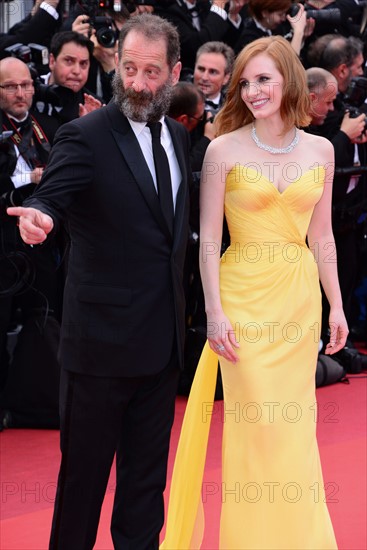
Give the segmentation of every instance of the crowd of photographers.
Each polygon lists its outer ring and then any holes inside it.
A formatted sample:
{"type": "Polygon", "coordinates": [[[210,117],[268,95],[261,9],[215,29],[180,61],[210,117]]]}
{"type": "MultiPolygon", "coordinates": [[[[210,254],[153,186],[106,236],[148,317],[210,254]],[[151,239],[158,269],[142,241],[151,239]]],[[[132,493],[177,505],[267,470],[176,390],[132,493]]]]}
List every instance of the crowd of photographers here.
{"type": "MultiPolygon", "coordinates": [[[[327,137],[334,144],[336,168],[333,196],[333,227],[336,244],[339,276],[345,310],[354,340],[366,342],[367,275],[365,270],[367,246],[367,189],[366,184],[367,162],[367,112],[366,44],[367,0],[313,0],[300,3],[289,0],[143,0],[120,2],[116,0],[77,0],[66,4],[61,0],[36,0],[32,12],[0,38],[0,391],[6,388],[9,366],[15,361],[22,338],[12,350],[8,335],[17,327],[24,327],[30,319],[38,319],[45,329],[48,317],[60,322],[63,284],[67,262],[67,231],[42,247],[28,247],[20,240],[15,221],[5,216],[5,206],[21,204],[40,181],[57,128],[62,124],[101,107],[111,100],[118,34],[126,19],[144,11],[153,12],[174,23],[180,33],[182,65],[181,82],[175,87],[169,114],[187,128],[192,140],[191,156],[193,175],[190,245],[187,258],[188,335],[187,358],[189,376],[180,389],[186,393],[190,384],[190,366],[195,367],[205,334],[205,315],[198,267],[199,213],[199,191],[200,171],[207,146],[215,136],[215,116],[223,103],[235,56],[246,44],[262,36],[280,34],[289,40],[306,68],[312,107],[312,124],[304,130],[327,137]]],[[[364,367],[363,360],[355,355],[343,357],[348,372],[357,372],[364,367]]],[[[327,306],[325,301],[322,338],[327,339],[327,306]]],[[[223,250],[228,244],[228,234],[224,219],[223,250]]],[[[330,262],[335,258],[334,251],[330,251],[330,262]]],[[[57,366],[56,349],[53,360],[57,366]]]]}

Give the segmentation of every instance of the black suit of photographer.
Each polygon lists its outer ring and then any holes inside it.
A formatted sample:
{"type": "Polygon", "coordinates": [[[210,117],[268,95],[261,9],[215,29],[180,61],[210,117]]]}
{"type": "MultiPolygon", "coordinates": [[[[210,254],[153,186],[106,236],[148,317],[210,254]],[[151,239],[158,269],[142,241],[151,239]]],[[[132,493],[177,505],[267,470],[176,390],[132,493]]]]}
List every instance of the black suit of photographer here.
{"type": "MultiPolygon", "coordinates": [[[[6,206],[19,205],[34,192],[36,185],[31,183],[15,188],[11,177],[14,173],[17,162],[17,153],[11,138],[0,143],[0,366],[0,389],[5,385],[9,361],[6,349],[7,337],[7,331],[17,308],[21,308],[22,315],[21,322],[36,309],[48,307],[55,312],[59,301],[57,279],[55,274],[56,266],[55,243],[48,244],[43,247],[32,247],[25,245],[20,237],[15,219],[6,215],[6,206]]],[[[52,118],[38,113],[31,113],[51,144],[58,125],[52,118]]],[[[40,164],[46,164],[48,156],[48,148],[42,146],[37,139],[33,139],[35,150],[35,155],[40,164]]],[[[6,117],[4,112],[0,110],[0,120],[4,121],[6,117]]]]}
{"type": "Polygon", "coordinates": [[[175,0],[167,6],[163,1],[162,5],[158,4],[155,8],[154,13],[170,21],[177,29],[180,35],[181,51],[181,60],[183,68],[194,68],[197,49],[207,41],[223,41],[233,48],[241,34],[241,26],[238,30],[229,20],[225,20],[219,15],[210,10],[211,3],[201,0],[197,1],[196,7],[197,7],[201,28],[199,32],[193,24],[191,14],[185,3],[181,0],[175,0]]]}
{"type": "Polygon", "coordinates": [[[79,104],[84,104],[84,93],[95,96],[91,91],[84,87],[77,92],[63,86],[54,85],[49,89],[52,89],[52,98],[48,100],[38,96],[37,91],[36,93],[34,103],[34,107],[37,112],[52,117],[57,122],[58,126],[71,121],[79,117],[79,104]]]}
{"type": "MultiPolygon", "coordinates": [[[[365,174],[361,175],[357,185],[352,191],[348,192],[351,175],[335,175],[333,184],[332,207],[332,216],[333,230],[336,247],[339,280],[344,309],[349,325],[351,320],[353,294],[356,287],[359,268],[359,240],[357,223],[360,215],[366,208],[367,191],[365,174]]],[[[354,166],[355,146],[344,132],[340,130],[341,123],[345,113],[345,106],[343,102],[343,96],[340,92],[334,103],[334,111],[329,112],[325,121],[321,126],[309,127],[308,131],[324,136],[332,142],[335,152],[335,168],[350,168],[354,166]]],[[[367,149],[366,144],[358,145],[359,162],[363,166],[367,166],[367,149]]],[[[323,299],[323,328],[328,326],[327,320],[329,312],[327,300],[323,299]]],[[[330,253],[330,261],[333,261],[334,255],[330,253]]]]}
{"type": "Polygon", "coordinates": [[[15,25],[6,33],[0,33],[0,58],[7,57],[9,54],[3,50],[8,47],[18,43],[27,44],[33,42],[49,47],[52,37],[61,25],[61,17],[57,20],[44,9],[39,8],[33,16],[29,15],[20,22],[15,25]]]}

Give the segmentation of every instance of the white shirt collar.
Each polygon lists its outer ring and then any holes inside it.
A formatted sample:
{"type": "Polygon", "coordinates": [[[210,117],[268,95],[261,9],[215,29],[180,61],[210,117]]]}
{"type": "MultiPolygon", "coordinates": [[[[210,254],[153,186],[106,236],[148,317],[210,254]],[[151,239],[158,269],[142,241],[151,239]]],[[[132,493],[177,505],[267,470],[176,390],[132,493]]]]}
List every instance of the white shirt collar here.
{"type": "Polygon", "coordinates": [[[8,118],[15,121],[15,122],[20,123],[26,120],[29,114],[29,112],[27,111],[25,116],[21,119],[18,119],[11,115],[7,113],[8,118]]]}
{"type": "Polygon", "coordinates": [[[264,32],[266,32],[270,37],[272,34],[270,30],[264,27],[259,23],[257,19],[253,18],[254,21],[256,26],[261,30],[264,32]]]}
{"type": "Polygon", "coordinates": [[[213,103],[217,105],[219,105],[221,97],[221,92],[219,92],[215,98],[212,98],[206,97],[207,100],[212,102],[213,103]]]}
{"type": "Polygon", "coordinates": [[[192,3],[187,1],[188,0],[183,0],[183,2],[187,7],[190,11],[191,10],[195,7],[196,7],[196,1],[192,3]]]}
{"type": "MultiPolygon", "coordinates": [[[[147,122],[138,122],[128,118],[128,120],[135,134],[136,135],[140,135],[144,130],[146,128],[147,122]]],[[[165,118],[163,115],[159,121],[160,123],[161,121],[162,127],[165,123],[165,118]]]]}

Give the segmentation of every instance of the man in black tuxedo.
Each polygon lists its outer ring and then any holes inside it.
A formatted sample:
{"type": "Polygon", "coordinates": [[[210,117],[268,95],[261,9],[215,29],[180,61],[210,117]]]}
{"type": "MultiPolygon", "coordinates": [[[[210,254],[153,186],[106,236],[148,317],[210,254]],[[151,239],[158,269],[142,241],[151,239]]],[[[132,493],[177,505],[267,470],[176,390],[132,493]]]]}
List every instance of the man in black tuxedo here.
{"type": "Polygon", "coordinates": [[[36,196],[25,203],[28,208],[10,208],[8,213],[19,217],[20,232],[26,243],[40,244],[54,228],[65,219],[70,235],[71,244],[64,303],[60,356],[62,369],[61,388],[61,445],[62,455],[51,537],[50,548],[61,550],[91,550],[95,542],[100,511],[113,459],[116,452],[117,483],[111,529],[115,550],[158,550],[158,540],[164,517],[163,492],[165,487],[167,458],[179,369],[182,364],[184,333],[184,295],[182,281],[188,229],[189,138],[182,124],[164,117],[169,105],[172,86],[179,80],[179,35],[170,23],[154,15],[143,14],[132,18],[123,26],[120,36],[113,100],[109,105],[62,126],[58,132],[49,164],[36,196]],[[161,144],[155,136],[156,121],[162,124],[161,144]],[[162,169],[168,170],[163,178],[162,169]]]}
{"type": "Polygon", "coordinates": [[[216,41],[206,43],[198,49],[196,59],[193,78],[193,82],[201,91],[205,97],[205,109],[210,111],[214,116],[223,105],[225,98],[225,90],[231,75],[235,55],[233,49],[223,42],[216,41]]]}

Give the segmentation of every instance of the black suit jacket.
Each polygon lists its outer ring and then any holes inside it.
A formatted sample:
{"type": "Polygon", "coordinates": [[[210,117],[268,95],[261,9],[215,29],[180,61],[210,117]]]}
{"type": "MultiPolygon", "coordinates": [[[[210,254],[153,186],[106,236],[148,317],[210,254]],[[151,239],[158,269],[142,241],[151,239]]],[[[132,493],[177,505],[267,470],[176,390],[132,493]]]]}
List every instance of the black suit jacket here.
{"type": "Polygon", "coordinates": [[[166,225],[150,173],[139,145],[128,121],[112,101],[108,106],[62,126],[58,131],[48,167],[36,194],[24,204],[39,208],[52,216],[57,226],[65,218],[71,241],[67,279],[65,288],[60,355],[61,365],[70,371],[107,376],[136,376],[156,373],[167,365],[172,351],[172,346],[176,347],[181,365],[184,339],[184,297],[182,279],[188,229],[189,137],[183,126],[167,118],[167,124],[171,135],[182,176],[177,198],[173,237],[166,225]]]}
{"type": "Polygon", "coordinates": [[[269,36],[269,34],[258,27],[252,17],[248,17],[243,24],[242,31],[241,35],[234,48],[237,55],[241,50],[250,43],[257,39],[269,36]]]}
{"type": "Polygon", "coordinates": [[[180,35],[181,53],[181,60],[183,67],[194,68],[197,49],[207,41],[223,41],[233,48],[240,36],[241,30],[236,28],[230,21],[224,19],[220,16],[210,10],[210,3],[205,1],[197,2],[197,6],[199,10],[201,25],[200,32],[193,26],[191,16],[185,4],[181,0],[177,0],[170,5],[162,7],[158,5],[155,9],[155,14],[170,21],[177,29],[180,35]]]}
{"type": "Polygon", "coordinates": [[[57,20],[46,11],[46,10],[39,8],[34,16],[28,15],[24,20],[17,24],[8,31],[8,33],[0,33],[0,58],[7,57],[9,54],[3,50],[8,47],[18,43],[26,44],[31,43],[37,43],[49,47],[52,37],[59,28],[61,24],[61,17],[57,20]]]}
{"type": "MultiPolygon", "coordinates": [[[[349,168],[353,167],[354,159],[355,146],[348,137],[340,128],[345,112],[346,106],[343,102],[345,97],[340,92],[334,102],[334,110],[329,112],[323,124],[317,128],[316,132],[311,133],[318,133],[332,142],[335,152],[335,164],[336,168],[349,168]]],[[[342,175],[337,175],[334,177],[333,190],[333,207],[345,201],[350,180],[350,176],[342,175]]],[[[367,149],[366,144],[358,145],[359,160],[361,165],[366,165],[367,159],[367,149]]],[[[361,190],[363,186],[361,181],[358,186],[361,190]]],[[[365,176],[361,177],[364,181],[365,176]]]]}

